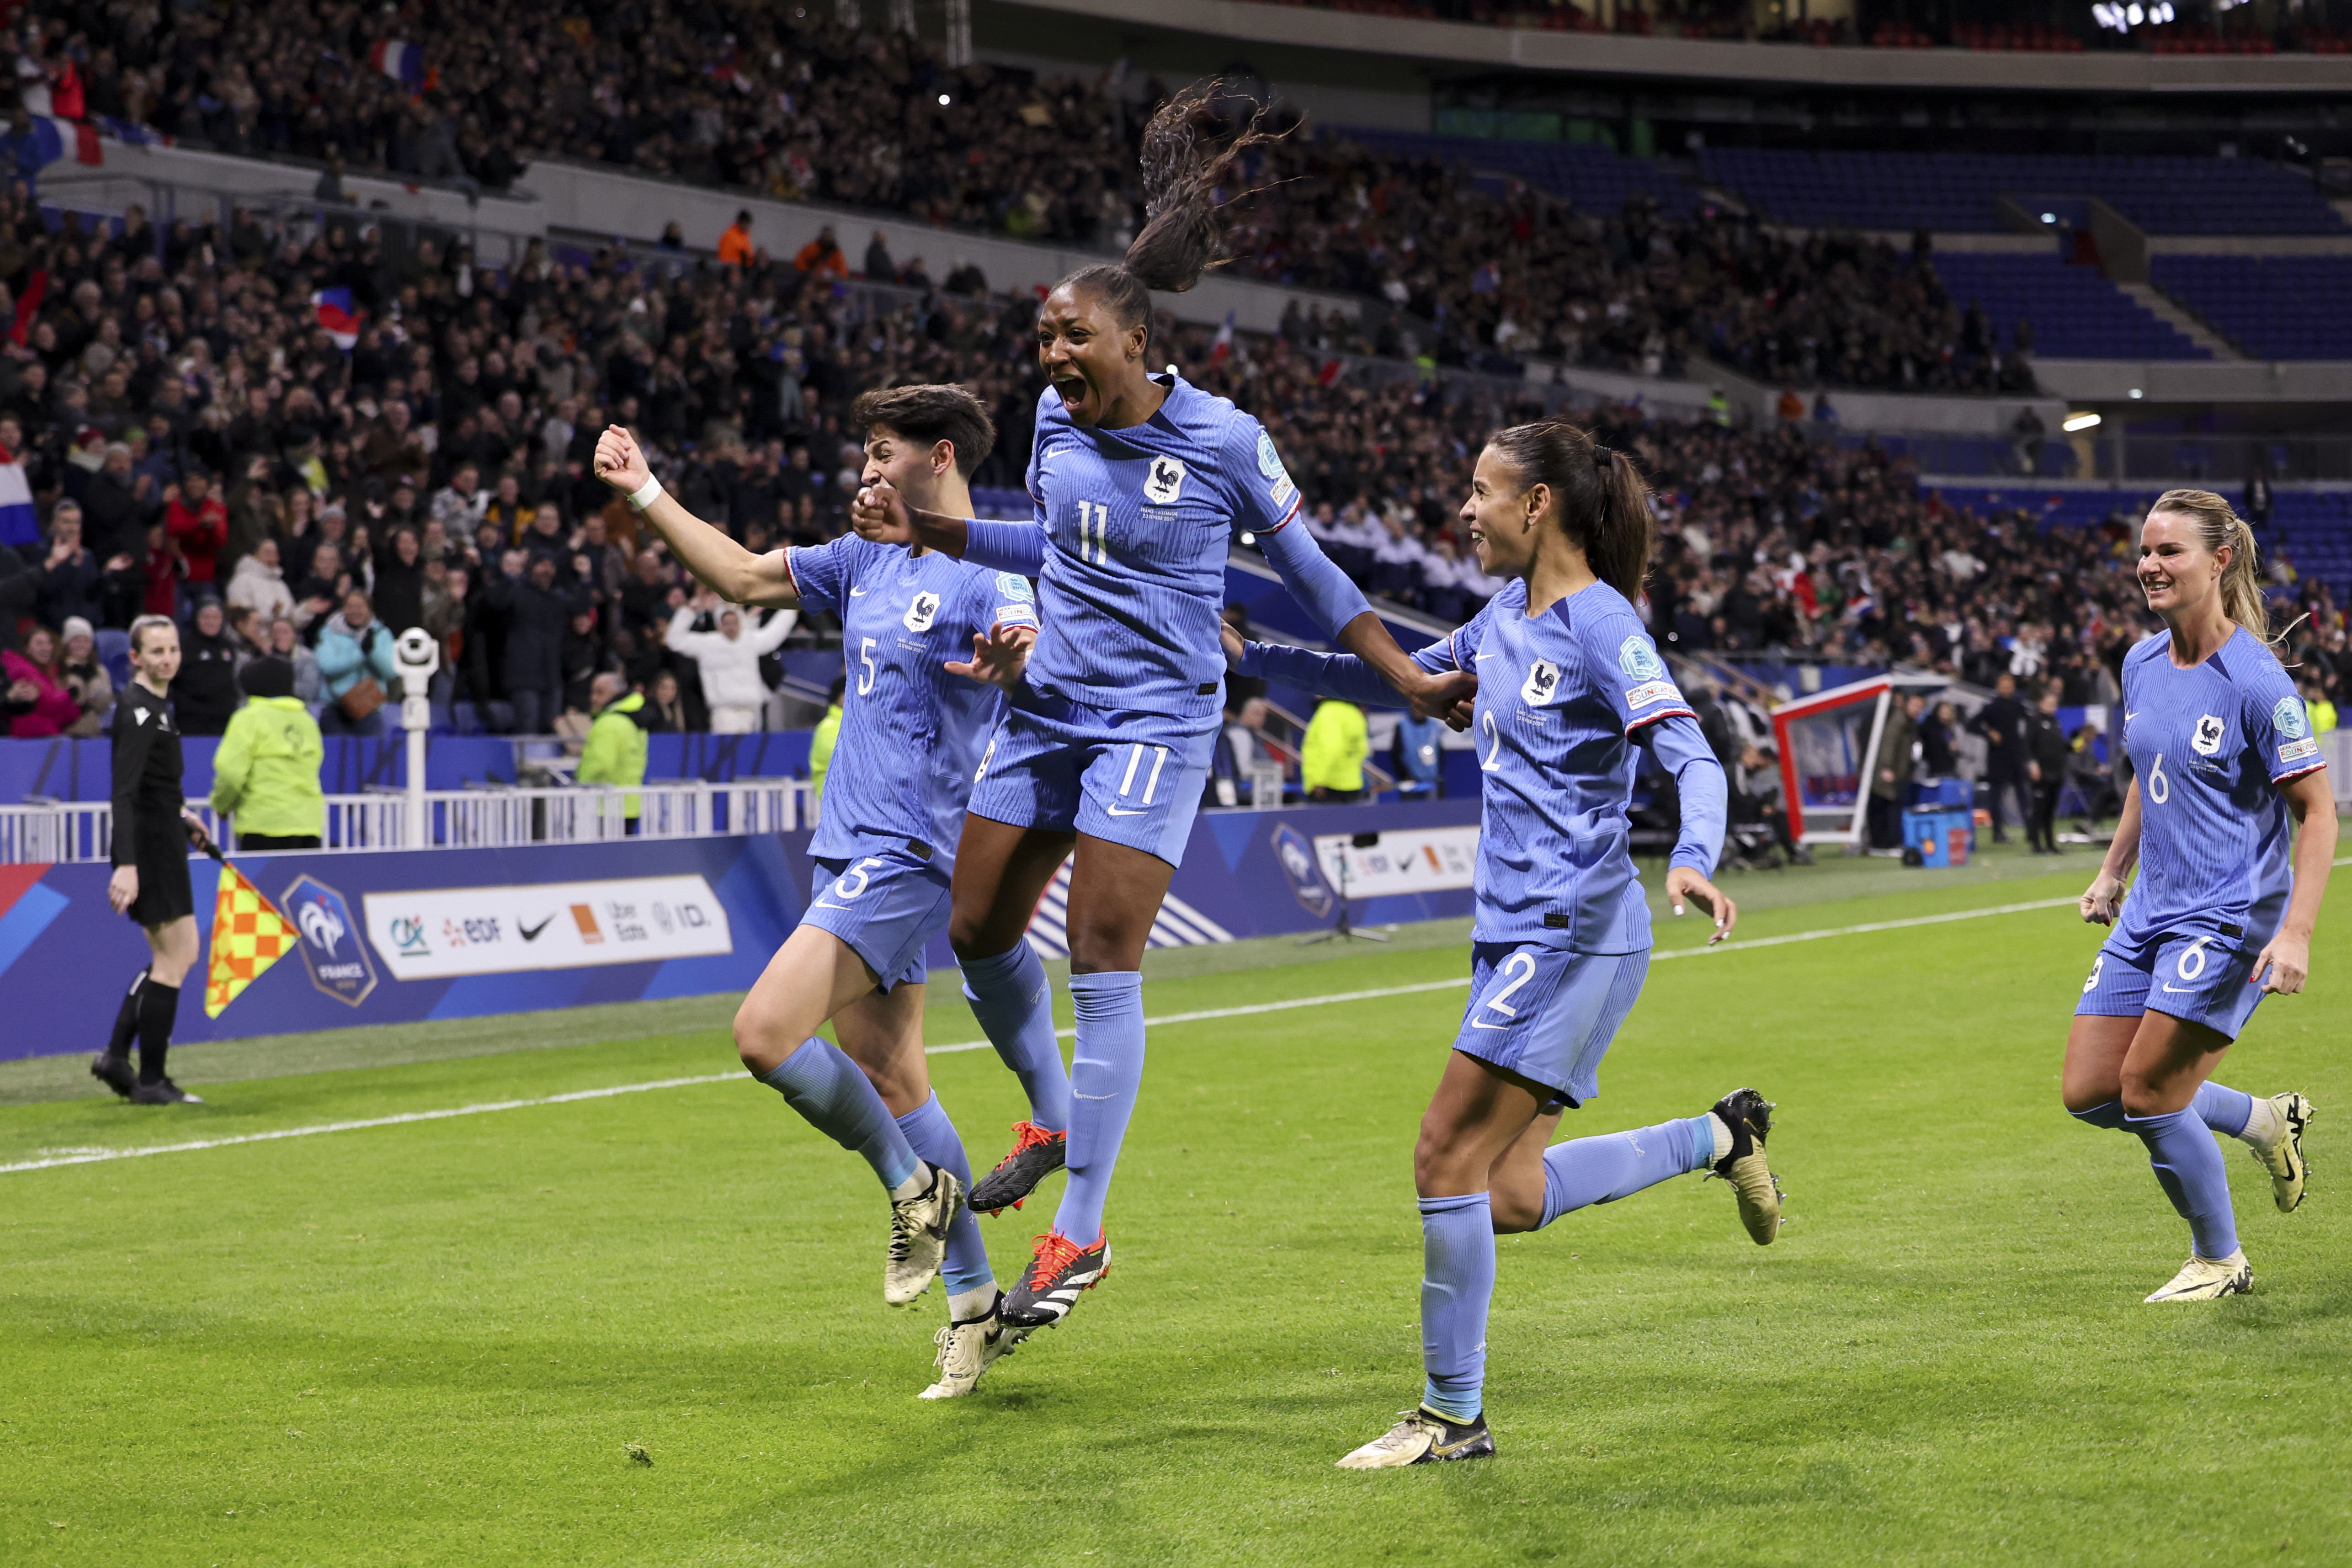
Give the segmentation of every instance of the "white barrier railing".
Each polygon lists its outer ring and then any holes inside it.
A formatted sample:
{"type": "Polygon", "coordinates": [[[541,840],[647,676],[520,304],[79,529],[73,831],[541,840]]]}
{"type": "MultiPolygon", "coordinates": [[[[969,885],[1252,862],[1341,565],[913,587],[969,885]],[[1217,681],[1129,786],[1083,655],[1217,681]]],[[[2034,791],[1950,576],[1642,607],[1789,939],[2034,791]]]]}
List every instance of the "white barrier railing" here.
{"type": "MultiPolygon", "coordinates": [[[[423,844],[407,842],[406,793],[393,791],[327,796],[324,848],[340,852],[435,848],[488,848],[603,841],[633,837],[655,840],[793,831],[816,819],[805,779],[750,779],[727,783],[677,782],[649,784],[632,790],[605,786],[427,790],[424,793],[425,831],[423,844]]],[[[0,863],[104,861],[110,857],[112,820],[111,802],[35,800],[0,808],[0,863]]],[[[202,800],[187,803],[217,838],[224,825],[202,800]]]]}

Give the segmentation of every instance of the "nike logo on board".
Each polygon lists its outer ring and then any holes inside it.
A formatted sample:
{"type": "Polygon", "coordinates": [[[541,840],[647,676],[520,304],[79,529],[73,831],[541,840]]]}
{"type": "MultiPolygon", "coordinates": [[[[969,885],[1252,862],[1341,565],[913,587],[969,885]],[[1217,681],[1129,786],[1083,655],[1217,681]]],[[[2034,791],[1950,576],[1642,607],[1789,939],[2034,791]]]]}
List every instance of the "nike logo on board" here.
{"type": "Polygon", "coordinates": [[[526,926],[518,922],[518,928],[526,942],[534,941],[538,936],[543,932],[555,917],[551,915],[542,919],[536,926],[526,926]]]}

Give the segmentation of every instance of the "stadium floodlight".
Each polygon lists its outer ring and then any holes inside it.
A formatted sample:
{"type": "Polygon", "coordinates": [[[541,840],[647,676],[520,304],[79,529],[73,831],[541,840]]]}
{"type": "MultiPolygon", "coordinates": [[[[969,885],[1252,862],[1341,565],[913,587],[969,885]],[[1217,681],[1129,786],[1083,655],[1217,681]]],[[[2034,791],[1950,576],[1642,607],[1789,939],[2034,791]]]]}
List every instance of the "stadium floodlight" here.
{"type": "Polygon", "coordinates": [[[2143,389],[2136,387],[2129,389],[2128,395],[2132,400],[2141,400],[2144,396],[2143,389]]]}
{"type": "Polygon", "coordinates": [[[2042,214],[2042,221],[2046,225],[2053,225],[2058,221],[2055,213],[2046,212],[2042,214]]]}
{"type": "Polygon", "coordinates": [[[2128,25],[2138,26],[2146,19],[2146,15],[2141,5],[2135,2],[2126,7],[2124,14],[2128,25]]]}
{"type": "Polygon", "coordinates": [[[951,98],[950,94],[943,92],[937,96],[937,103],[943,108],[950,105],[951,98]]]}
{"type": "Polygon", "coordinates": [[[2062,428],[2064,432],[2072,434],[2097,427],[2102,423],[2102,415],[2095,412],[2084,412],[2069,415],[2063,422],[2062,428]]]}

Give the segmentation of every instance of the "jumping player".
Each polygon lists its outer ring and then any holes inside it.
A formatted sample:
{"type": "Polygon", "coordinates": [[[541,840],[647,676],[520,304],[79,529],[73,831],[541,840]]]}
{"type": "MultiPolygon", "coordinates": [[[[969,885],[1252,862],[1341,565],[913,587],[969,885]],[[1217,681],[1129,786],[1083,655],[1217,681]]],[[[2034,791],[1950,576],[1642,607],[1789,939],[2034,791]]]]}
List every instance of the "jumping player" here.
{"type": "Polygon", "coordinates": [[[1058,282],[1040,308],[1037,347],[1051,388],[1041,395],[1029,477],[1034,519],[999,524],[922,507],[884,485],[860,492],[852,519],[867,538],[922,543],[964,559],[1042,577],[1042,631],[1009,625],[975,645],[972,664],[1008,687],[1012,700],[974,786],[957,862],[950,936],[981,1021],[1010,1060],[1052,1032],[1046,985],[1024,937],[1044,888],[1075,848],[1067,920],[1076,1038],[1070,1073],[1074,1107],[1066,1139],[1032,1128],[974,1196],[992,1211],[1021,1198],[1059,1164],[1070,1173],[1059,1209],[1004,1304],[1005,1322],[1026,1326],[1057,1322],[1108,1269],[1104,1198],[1140,1083],[1145,1043],[1139,962],[1202,796],[1221,715],[1220,614],[1229,544],[1239,530],[1254,531],[1286,584],[1337,639],[1430,713],[1446,707],[1469,683],[1433,676],[1407,661],[1359,591],[1297,526],[1300,495],[1259,422],[1173,374],[1151,374],[1151,289],[1188,289],[1210,264],[1219,239],[1215,183],[1234,152],[1265,138],[1253,130],[1213,150],[1197,142],[1191,124],[1211,90],[1197,88],[1161,107],[1143,136],[1149,222],[1120,264],[1087,267],[1058,282]]]}
{"type": "Polygon", "coordinates": [[[90,1073],[120,1095],[138,1104],[199,1103],[201,1097],[180,1089],[163,1071],[182,984],[196,960],[199,946],[187,852],[207,843],[202,822],[185,809],[182,739],[166,694],[182,661],[176,625],[167,615],[139,616],[130,630],[133,674],[114,714],[112,736],[112,873],[107,889],[110,906],[139,923],[151,948],[151,962],[134,979],[121,1006],[107,1048],[91,1061],[90,1073]],[[135,1076],[128,1056],[134,1038],[141,1048],[135,1076]]]}
{"type": "MultiPolygon", "coordinates": [[[[884,1299],[909,1305],[945,1267],[950,1323],[938,1334],[940,1378],[922,1396],[956,1397],[1026,1335],[999,1320],[1001,1300],[975,1220],[961,1202],[971,1177],[963,1145],[929,1082],[921,1036],[928,941],[946,923],[954,846],[971,779],[1003,701],[995,688],[969,679],[950,656],[997,627],[1036,623],[1027,580],[960,563],[936,552],[880,547],[854,537],[756,556],[665,494],[629,433],[614,425],[598,439],[597,473],[627,496],[698,580],[731,603],[834,610],[843,618],[846,702],[811,852],[817,868],[803,920],[745,998],[734,1024],[741,1061],[814,1125],[869,1161],[890,1197],[892,1214],[884,1299]],[[814,1038],[829,1019],[841,1044],[814,1038]]],[[[968,477],[993,444],[993,427],[977,401],[960,387],[915,385],[864,393],[852,415],[866,434],[864,483],[892,486],[929,506],[970,510],[968,477]]],[[[1049,1073],[1031,1063],[1041,1095],[1066,1094],[1056,1052],[1049,1073]]]]}
{"type": "Polygon", "coordinates": [[[2143,525],[2137,579],[2166,629],[2134,646],[2123,663],[2123,742],[2134,769],[2115,836],[2080,908],[2084,921],[2113,925],[2086,978],[2067,1043],[2062,1090],[2069,1112],[2092,1125],[2131,1131],[2146,1144],[2159,1184],[2191,1229],[2192,1253],[2174,1279],[2145,1299],[2151,1303],[2209,1300],[2249,1291],[2252,1273],[2237,1239],[2225,1167],[2210,1132],[2243,1140],[2271,1176],[2276,1207],[2291,1213],[2305,1195],[2302,1136],[2314,1108],[2300,1092],[2261,1099],[2209,1082],[2265,993],[2297,994],[2308,977],[2310,945],[2338,838],[2335,804],[2299,695],[2271,647],[2252,530],[2219,495],[2176,489],[2158,497],[2143,525]]]}
{"type": "MultiPolygon", "coordinates": [[[[1475,671],[1479,680],[1472,727],[1485,777],[1479,855],[1474,873],[1473,992],[1421,1133],[1413,1162],[1424,1240],[1423,1399],[1389,1431],[1337,1461],[1344,1469],[1381,1469],[1492,1455],[1482,1396],[1486,1322],[1496,1273],[1495,1233],[1533,1230],[1587,1205],[1614,1201],[1674,1176],[1706,1169],[1728,1179],[1750,1238],[1769,1245],[1780,1228],[1780,1194],[1764,1155],[1771,1107],[1754,1089],[1738,1089],[1696,1117],[1548,1146],[1562,1112],[1594,1097],[1600,1062],[1641,992],[1653,945],[1647,904],[1628,850],[1636,745],[1648,748],[1677,783],[1682,825],[1664,885],[1676,915],[1694,899],[1715,914],[1710,945],[1730,935],[1737,908],[1708,879],[1722,846],[1727,778],[1634,611],[1651,549],[1648,491],[1633,463],[1563,423],[1507,428],[1485,447],[1462,511],[1482,570],[1512,580],[1471,622],[1412,656],[1423,669],[1475,671]]],[[[1244,642],[1228,632],[1226,649],[1243,673],[1360,702],[1381,700],[1381,684],[1358,660],[1244,642]]]]}

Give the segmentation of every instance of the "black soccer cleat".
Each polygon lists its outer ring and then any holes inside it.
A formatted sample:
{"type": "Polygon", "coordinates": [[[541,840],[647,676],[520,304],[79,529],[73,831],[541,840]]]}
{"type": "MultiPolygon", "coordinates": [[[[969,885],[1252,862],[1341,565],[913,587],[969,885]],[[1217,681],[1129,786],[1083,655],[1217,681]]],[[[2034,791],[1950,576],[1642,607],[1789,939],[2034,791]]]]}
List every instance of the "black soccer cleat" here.
{"type": "Polygon", "coordinates": [[[137,1084],[131,1096],[133,1103],[143,1105],[164,1105],[183,1103],[203,1103],[201,1096],[183,1091],[167,1077],[152,1082],[142,1082],[137,1084]]]}
{"type": "Polygon", "coordinates": [[[1057,1232],[1049,1231],[1034,1239],[1034,1255],[1000,1308],[1000,1321],[1012,1327],[1026,1329],[1055,1325],[1068,1314],[1079,1295],[1100,1282],[1108,1269],[1108,1239],[1100,1235],[1091,1246],[1083,1249],[1057,1232]]]}
{"type": "Polygon", "coordinates": [[[1778,1180],[1767,1165],[1765,1149],[1774,1103],[1765,1100],[1756,1089],[1742,1087],[1719,1100],[1710,1113],[1731,1131],[1731,1152],[1711,1166],[1711,1174],[1724,1178],[1733,1187],[1743,1224],[1757,1245],[1769,1245],[1776,1238],[1780,1223],[1781,1193],[1778,1180]]]}
{"type": "Polygon", "coordinates": [[[1017,1209],[1045,1178],[1066,1165],[1067,1134],[1050,1130],[1029,1120],[1012,1124],[1017,1139],[1013,1148],[971,1189],[967,1205],[973,1212],[996,1215],[1008,1207],[1017,1209]]]}
{"type": "Polygon", "coordinates": [[[125,1100],[132,1099],[137,1084],[135,1073],[128,1060],[114,1057],[110,1052],[101,1051],[93,1058],[89,1070],[92,1076],[125,1100]]]}

